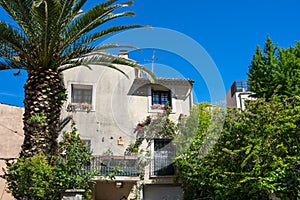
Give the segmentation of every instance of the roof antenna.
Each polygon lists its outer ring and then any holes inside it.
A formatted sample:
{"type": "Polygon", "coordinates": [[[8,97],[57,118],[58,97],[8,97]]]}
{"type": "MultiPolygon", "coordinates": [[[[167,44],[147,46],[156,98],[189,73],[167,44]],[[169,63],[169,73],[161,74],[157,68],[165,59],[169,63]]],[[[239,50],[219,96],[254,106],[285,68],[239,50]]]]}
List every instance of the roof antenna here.
{"type": "Polygon", "coordinates": [[[153,52],[151,60],[145,60],[145,62],[151,62],[151,68],[153,74],[154,72],[154,64],[155,60],[158,60],[158,58],[156,58],[155,54],[155,50],[153,50],[153,52]]]}

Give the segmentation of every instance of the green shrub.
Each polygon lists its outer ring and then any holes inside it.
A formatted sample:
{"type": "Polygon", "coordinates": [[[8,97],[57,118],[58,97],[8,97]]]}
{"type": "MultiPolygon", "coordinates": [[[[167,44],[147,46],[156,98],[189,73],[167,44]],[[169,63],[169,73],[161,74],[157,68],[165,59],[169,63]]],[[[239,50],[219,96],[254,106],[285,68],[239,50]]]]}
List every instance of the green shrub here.
{"type": "Polygon", "coordinates": [[[15,162],[11,164],[8,164],[8,173],[5,174],[5,177],[8,183],[8,187],[12,194],[16,199],[21,199],[25,198],[32,199],[55,199],[55,188],[52,187],[53,181],[55,179],[55,175],[56,167],[50,165],[47,161],[45,156],[37,156],[33,157],[25,158],[20,158],[15,162]]]}
{"type": "Polygon", "coordinates": [[[44,155],[42,155],[26,158],[19,158],[14,162],[11,163],[7,162],[8,167],[3,177],[7,180],[9,190],[16,199],[30,199],[37,200],[41,199],[46,200],[55,200],[61,198],[61,192],[66,189],[85,189],[86,191],[85,197],[88,198],[91,194],[92,177],[97,174],[95,172],[91,172],[89,168],[91,153],[87,147],[82,142],[77,132],[77,130],[72,124],[72,131],[68,133],[64,133],[55,156],[54,154],[49,158],[44,155]]]}

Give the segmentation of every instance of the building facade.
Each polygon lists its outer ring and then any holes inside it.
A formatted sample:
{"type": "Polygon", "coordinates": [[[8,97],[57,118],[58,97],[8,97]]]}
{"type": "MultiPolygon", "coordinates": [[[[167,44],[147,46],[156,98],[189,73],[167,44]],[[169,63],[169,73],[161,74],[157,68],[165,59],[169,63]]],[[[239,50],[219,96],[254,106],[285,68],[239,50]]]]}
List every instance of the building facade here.
{"type": "MultiPolygon", "coordinates": [[[[170,118],[176,122],[181,115],[189,115],[190,110],[193,103],[192,91],[193,81],[184,79],[158,78],[156,82],[152,83],[146,78],[142,76],[141,72],[130,67],[121,65],[117,67],[126,73],[127,77],[115,70],[102,66],[94,66],[90,69],[83,67],[74,68],[64,72],[64,82],[67,88],[68,99],[62,110],[62,117],[72,116],[75,122],[82,140],[89,146],[93,153],[91,167],[97,170],[103,174],[107,174],[113,169],[121,169],[121,172],[116,172],[116,180],[104,180],[103,177],[96,177],[96,185],[94,191],[94,200],[115,199],[182,199],[182,192],[179,186],[174,184],[173,177],[174,173],[171,169],[169,174],[160,174],[156,167],[151,163],[145,167],[144,172],[143,184],[141,182],[140,171],[137,156],[125,154],[126,148],[136,140],[135,126],[147,116],[155,115],[163,110],[166,104],[171,106],[171,111],[170,118]]],[[[156,145],[164,141],[153,141],[150,153],[152,157],[157,159],[168,155],[161,151],[157,150],[156,145]]],[[[123,57],[127,55],[122,52],[123,57]]]]}

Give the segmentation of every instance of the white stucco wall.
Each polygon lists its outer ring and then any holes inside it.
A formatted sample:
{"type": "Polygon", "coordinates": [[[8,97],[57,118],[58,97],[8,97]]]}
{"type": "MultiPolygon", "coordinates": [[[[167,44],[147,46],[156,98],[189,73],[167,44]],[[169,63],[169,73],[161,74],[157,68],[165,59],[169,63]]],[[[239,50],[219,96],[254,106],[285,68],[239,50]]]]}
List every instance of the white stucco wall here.
{"type": "Polygon", "coordinates": [[[230,90],[229,90],[226,95],[226,103],[228,108],[238,108],[245,109],[245,101],[248,100],[255,100],[255,98],[251,97],[249,97],[255,93],[249,92],[236,92],[231,98],[231,94],[230,90]]]}
{"type": "MultiPolygon", "coordinates": [[[[119,68],[127,74],[128,78],[116,70],[101,66],[93,66],[91,70],[85,67],[80,67],[73,69],[64,72],[64,82],[70,94],[70,84],[75,83],[92,84],[95,88],[95,103],[92,111],[88,112],[68,112],[64,108],[61,115],[65,117],[69,115],[73,116],[82,139],[87,139],[91,140],[91,147],[94,155],[100,155],[109,149],[113,150],[114,155],[123,155],[126,148],[135,140],[134,129],[137,123],[145,119],[149,115],[156,114],[149,111],[149,97],[148,89],[150,83],[143,79],[135,82],[135,74],[133,68],[126,66],[119,66],[119,68]],[[121,136],[124,141],[124,145],[118,145],[117,142],[121,136]]],[[[191,103],[191,99],[190,91],[192,87],[189,82],[170,80],[165,79],[159,83],[172,90],[173,102],[176,111],[169,116],[176,121],[181,113],[188,115],[190,110],[191,103]]],[[[64,106],[66,109],[69,101],[64,106]]]]}

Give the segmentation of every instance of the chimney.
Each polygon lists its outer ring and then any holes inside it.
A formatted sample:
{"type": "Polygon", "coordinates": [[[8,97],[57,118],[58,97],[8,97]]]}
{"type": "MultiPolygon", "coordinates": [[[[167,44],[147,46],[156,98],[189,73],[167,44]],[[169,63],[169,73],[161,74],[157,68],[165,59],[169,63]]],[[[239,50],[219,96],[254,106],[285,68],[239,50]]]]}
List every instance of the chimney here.
{"type": "Polygon", "coordinates": [[[128,51],[126,50],[120,50],[118,54],[118,56],[123,58],[128,59],[128,51]]]}

